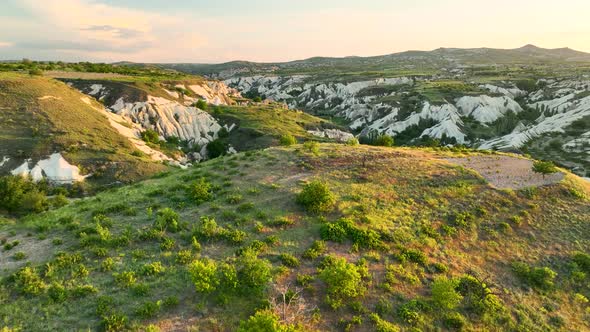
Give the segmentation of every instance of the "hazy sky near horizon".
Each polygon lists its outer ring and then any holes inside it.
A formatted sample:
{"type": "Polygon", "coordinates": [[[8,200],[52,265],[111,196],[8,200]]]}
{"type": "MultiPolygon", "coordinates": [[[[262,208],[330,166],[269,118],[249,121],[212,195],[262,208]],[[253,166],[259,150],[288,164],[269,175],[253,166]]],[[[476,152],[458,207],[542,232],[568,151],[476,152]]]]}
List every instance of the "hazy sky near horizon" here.
{"type": "Polygon", "coordinates": [[[266,61],[284,61],[320,56],[380,55],[408,50],[431,50],[440,47],[474,47],[515,48],[529,43],[548,48],[568,47],[590,53],[590,0],[584,0],[372,0],[191,0],[4,0],[0,13],[0,60],[27,58],[45,60],[85,61],[186,62],[214,63],[235,60],[266,61]]]}

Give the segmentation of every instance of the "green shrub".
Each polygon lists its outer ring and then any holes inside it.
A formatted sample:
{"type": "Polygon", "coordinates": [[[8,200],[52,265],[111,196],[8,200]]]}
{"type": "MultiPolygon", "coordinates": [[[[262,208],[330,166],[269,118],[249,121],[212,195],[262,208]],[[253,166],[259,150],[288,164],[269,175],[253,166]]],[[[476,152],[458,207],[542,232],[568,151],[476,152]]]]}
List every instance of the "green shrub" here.
{"type": "Polygon", "coordinates": [[[38,68],[33,68],[29,70],[28,73],[31,76],[43,76],[43,70],[42,70],[38,68]]]}
{"type": "Polygon", "coordinates": [[[243,321],[237,331],[240,332],[296,332],[300,331],[300,330],[290,325],[286,325],[282,324],[279,320],[279,316],[271,311],[267,310],[259,311],[254,315],[250,317],[247,321],[243,321]]]}
{"type": "Polygon", "coordinates": [[[515,274],[524,282],[534,288],[544,290],[551,290],[554,286],[554,280],[557,275],[557,273],[547,267],[531,267],[525,263],[519,262],[514,262],[512,265],[512,269],[515,274]]]}
{"type": "Polygon", "coordinates": [[[373,230],[365,229],[356,226],[352,220],[344,218],[342,218],[335,222],[323,224],[320,230],[321,237],[325,240],[329,240],[341,243],[346,239],[351,240],[356,246],[365,248],[374,249],[384,248],[383,245],[380,234],[373,230]]]}
{"type": "Polygon", "coordinates": [[[180,250],[177,254],[175,260],[176,263],[178,264],[185,265],[189,264],[192,260],[193,259],[193,255],[191,251],[189,250],[180,250]]]}
{"type": "Polygon", "coordinates": [[[318,257],[323,253],[326,251],[326,245],[324,241],[314,241],[314,242],[311,247],[306,250],[303,254],[303,257],[309,259],[314,259],[318,257]]]}
{"type": "Polygon", "coordinates": [[[364,295],[366,289],[363,282],[361,273],[356,265],[348,263],[345,258],[337,258],[321,270],[319,274],[319,278],[326,283],[328,296],[327,301],[332,308],[336,309],[342,306],[343,301],[355,298],[364,295]]]}
{"type": "Polygon", "coordinates": [[[6,251],[8,251],[12,249],[20,244],[20,241],[16,240],[15,241],[7,243],[4,243],[3,248],[6,251]]]}
{"type": "Polygon", "coordinates": [[[195,106],[200,109],[203,110],[207,110],[208,106],[207,102],[204,100],[200,99],[196,102],[195,106]]]}
{"type": "Polygon", "coordinates": [[[575,252],[573,255],[573,260],[577,265],[580,269],[588,273],[590,273],[590,255],[585,253],[579,252],[575,252]]]}
{"type": "Polygon", "coordinates": [[[359,144],[359,140],[357,138],[353,137],[354,138],[351,138],[346,141],[346,145],[351,146],[358,146],[359,144]]]}
{"type": "Polygon", "coordinates": [[[92,285],[78,285],[73,288],[71,292],[73,297],[80,298],[85,297],[91,294],[95,294],[98,293],[98,289],[92,285]]]}
{"type": "Polygon", "coordinates": [[[201,216],[200,223],[197,227],[196,234],[199,238],[204,239],[215,239],[220,235],[224,228],[218,226],[214,218],[209,217],[205,216],[201,216]]]}
{"type": "Polygon", "coordinates": [[[421,251],[417,249],[415,249],[401,248],[401,252],[399,257],[402,262],[407,261],[405,260],[410,261],[421,265],[424,266],[427,264],[427,258],[425,254],[421,251]]]}
{"type": "Polygon", "coordinates": [[[158,133],[154,130],[150,129],[148,129],[140,133],[142,140],[143,140],[148,143],[158,144],[160,141],[160,137],[158,133]]]}
{"type": "Polygon", "coordinates": [[[503,306],[499,298],[491,293],[492,292],[485,283],[470,275],[464,275],[459,279],[459,283],[457,289],[464,299],[463,302],[467,309],[481,316],[487,313],[491,314],[495,314],[504,310],[503,306]]]}
{"type": "Polygon", "coordinates": [[[320,151],[320,146],[318,142],[314,141],[306,141],[303,145],[304,150],[311,153],[315,155],[319,155],[320,151]]]}
{"type": "Polygon", "coordinates": [[[213,199],[213,195],[212,184],[208,182],[205,178],[201,178],[194,182],[189,186],[188,190],[188,194],[190,198],[198,204],[204,203],[213,199]]]}
{"type": "Polygon", "coordinates": [[[294,256],[290,254],[286,253],[284,253],[280,255],[280,259],[283,265],[291,267],[296,267],[300,265],[300,263],[298,259],[294,256]]]}
{"type": "Polygon", "coordinates": [[[160,249],[164,251],[170,250],[174,248],[175,244],[175,242],[174,238],[168,237],[163,237],[161,240],[160,245],[160,249]]]}
{"type": "Polygon", "coordinates": [[[23,211],[30,212],[39,213],[44,211],[49,208],[49,202],[46,198],[45,193],[41,192],[36,189],[34,189],[24,194],[21,203],[21,208],[23,211]]]}
{"type": "Polygon", "coordinates": [[[447,310],[451,310],[457,307],[460,303],[463,298],[461,294],[457,292],[456,288],[458,287],[458,281],[453,279],[449,279],[445,277],[437,277],[434,281],[431,287],[432,297],[433,301],[437,307],[447,310]]]}
{"type": "Polygon", "coordinates": [[[161,301],[157,301],[155,302],[147,302],[143,303],[140,307],[135,310],[135,314],[145,319],[152,318],[160,311],[161,305],[161,301]]]}
{"type": "Polygon", "coordinates": [[[277,218],[269,222],[268,225],[272,227],[282,227],[291,226],[295,224],[295,222],[292,218],[284,217],[279,217],[281,218],[277,218]]]}
{"type": "Polygon", "coordinates": [[[260,259],[254,254],[250,252],[245,253],[239,257],[236,263],[237,267],[237,275],[240,282],[240,287],[249,292],[257,293],[262,291],[272,279],[272,266],[270,262],[264,259],[260,259]]]}
{"type": "Polygon", "coordinates": [[[110,313],[110,314],[102,317],[101,326],[102,331],[109,332],[114,332],[123,331],[127,330],[128,326],[128,317],[120,313],[110,313]]]}
{"type": "Polygon", "coordinates": [[[375,326],[375,332],[399,332],[400,330],[396,325],[381,318],[377,314],[373,313],[369,315],[371,320],[374,324],[375,326]]]}
{"type": "Polygon", "coordinates": [[[285,146],[290,146],[296,144],[297,144],[297,140],[294,136],[289,134],[284,134],[286,135],[282,135],[279,140],[280,145],[285,146]]]}
{"type": "Polygon", "coordinates": [[[113,271],[112,270],[115,264],[115,262],[112,258],[108,257],[101,263],[101,271],[105,272],[109,271],[113,271]]]}
{"type": "Polygon", "coordinates": [[[16,284],[16,288],[20,291],[25,294],[34,295],[38,295],[45,291],[47,285],[43,281],[35,269],[31,267],[27,266],[19,271],[14,275],[14,279],[16,284]]]}
{"type": "Polygon", "coordinates": [[[162,264],[161,262],[151,262],[153,263],[144,264],[141,270],[142,274],[148,276],[152,276],[164,273],[165,272],[165,268],[162,264]]]}
{"type": "Polygon", "coordinates": [[[169,208],[165,208],[157,212],[156,220],[153,225],[154,229],[161,231],[168,231],[175,232],[179,230],[179,215],[173,210],[169,208]]]}
{"type": "Polygon", "coordinates": [[[335,196],[324,181],[314,180],[304,186],[303,191],[296,196],[296,201],[306,209],[309,213],[325,213],[331,211],[336,201],[335,196]]]}
{"type": "Polygon", "coordinates": [[[236,194],[232,194],[227,197],[226,202],[233,205],[238,204],[243,200],[243,196],[239,194],[235,193],[236,194]]]}
{"type": "Polygon", "coordinates": [[[17,252],[13,255],[13,259],[18,261],[26,259],[27,257],[26,253],[22,252],[17,252]]]}
{"type": "Polygon", "coordinates": [[[382,146],[389,147],[393,146],[394,142],[394,140],[391,136],[387,135],[378,135],[380,136],[376,137],[372,143],[372,145],[378,146],[382,146]]]}
{"type": "Polygon", "coordinates": [[[56,195],[50,199],[49,203],[50,203],[52,207],[56,208],[60,208],[67,205],[69,202],[69,201],[65,195],[61,194],[58,194],[56,195]]]}
{"type": "Polygon", "coordinates": [[[48,295],[51,299],[53,302],[60,303],[64,302],[67,298],[67,292],[64,286],[56,282],[54,282],[49,286],[48,291],[48,295]]]}
{"type": "Polygon", "coordinates": [[[455,313],[450,313],[446,314],[443,318],[443,322],[444,326],[450,329],[459,331],[462,330],[467,323],[467,321],[465,317],[459,313],[453,312],[455,313]]]}
{"type": "Polygon", "coordinates": [[[136,283],[138,284],[134,284],[131,288],[131,293],[136,296],[146,296],[149,294],[150,290],[150,288],[148,284],[140,283],[136,283]]]}
{"type": "Polygon", "coordinates": [[[217,273],[217,266],[215,261],[208,259],[204,258],[202,259],[193,261],[188,268],[193,283],[195,287],[197,292],[205,293],[209,293],[214,291],[219,283],[216,273],[217,273]]]}
{"type": "Polygon", "coordinates": [[[415,326],[421,324],[424,320],[424,315],[421,313],[429,309],[427,305],[423,301],[418,299],[414,299],[406,303],[399,307],[397,313],[398,317],[406,323],[415,326]]]}
{"type": "Polygon", "coordinates": [[[245,203],[240,205],[236,208],[236,210],[237,212],[244,213],[248,211],[249,211],[253,210],[255,206],[254,205],[253,203],[245,203]]]}
{"type": "Polygon", "coordinates": [[[113,308],[115,302],[113,298],[110,296],[105,296],[100,296],[97,300],[97,304],[96,311],[97,315],[102,316],[106,316],[114,311],[113,308]]]}
{"type": "Polygon", "coordinates": [[[116,282],[125,287],[129,287],[133,286],[136,282],[137,280],[134,272],[130,271],[124,271],[126,272],[112,274],[114,277],[116,282]]]}
{"type": "Polygon", "coordinates": [[[226,143],[221,139],[217,139],[207,144],[206,148],[208,155],[209,158],[213,159],[226,154],[228,149],[228,144],[226,143]]]}
{"type": "Polygon", "coordinates": [[[549,162],[541,161],[534,161],[532,169],[535,173],[539,173],[543,175],[543,179],[547,174],[550,174],[558,172],[558,170],[553,162],[547,161],[549,162]]]}

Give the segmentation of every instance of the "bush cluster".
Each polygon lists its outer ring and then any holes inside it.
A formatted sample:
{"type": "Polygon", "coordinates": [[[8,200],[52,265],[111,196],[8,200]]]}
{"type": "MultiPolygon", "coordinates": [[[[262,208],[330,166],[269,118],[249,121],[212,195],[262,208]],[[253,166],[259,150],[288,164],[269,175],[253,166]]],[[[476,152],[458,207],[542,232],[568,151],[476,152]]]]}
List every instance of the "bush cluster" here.
{"type": "Polygon", "coordinates": [[[325,213],[331,211],[336,201],[335,196],[329,188],[326,183],[318,180],[314,180],[304,186],[303,190],[296,196],[296,201],[305,208],[308,212],[316,214],[325,213]]]}
{"type": "Polygon", "coordinates": [[[347,262],[345,258],[335,258],[319,271],[319,278],[327,284],[327,302],[332,308],[336,309],[342,306],[345,301],[364,295],[366,288],[364,284],[362,268],[353,264],[347,262]]]}
{"type": "Polygon", "coordinates": [[[379,249],[384,247],[380,234],[373,230],[367,229],[363,229],[355,225],[353,221],[349,219],[343,218],[335,222],[327,223],[323,224],[320,231],[322,239],[341,243],[346,240],[350,240],[356,245],[360,247],[372,249],[379,249]]]}
{"type": "Polygon", "coordinates": [[[228,260],[224,262],[217,262],[211,259],[204,258],[196,260],[189,264],[188,268],[193,284],[198,292],[205,293],[211,293],[216,292],[222,296],[229,296],[241,294],[260,294],[271,280],[272,276],[271,271],[273,266],[266,260],[260,259],[251,252],[247,251],[240,256],[232,260],[228,260]]]}
{"type": "Polygon", "coordinates": [[[297,140],[294,136],[289,134],[284,134],[286,135],[282,135],[279,140],[280,145],[285,146],[289,146],[297,144],[297,140]]]}
{"type": "Polygon", "coordinates": [[[534,288],[542,290],[551,290],[554,286],[554,280],[557,275],[557,273],[547,267],[532,267],[525,263],[521,262],[514,262],[512,265],[512,269],[516,276],[524,282],[534,288]]]}

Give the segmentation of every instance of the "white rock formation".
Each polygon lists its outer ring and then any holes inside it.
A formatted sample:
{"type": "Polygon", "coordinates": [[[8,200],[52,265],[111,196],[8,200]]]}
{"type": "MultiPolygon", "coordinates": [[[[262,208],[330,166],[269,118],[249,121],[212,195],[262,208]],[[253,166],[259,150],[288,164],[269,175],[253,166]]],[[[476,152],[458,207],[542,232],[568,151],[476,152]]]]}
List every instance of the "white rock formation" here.
{"type": "Polygon", "coordinates": [[[114,113],[128,119],[146,129],[154,129],[165,138],[170,137],[177,137],[182,140],[188,141],[193,144],[201,145],[205,145],[216,138],[218,133],[222,127],[218,123],[210,114],[193,107],[183,105],[178,102],[159,97],[148,96],[147,102],[127,102],[122,98],[118,99],[116,103],[108,108],[114,113]]]}
{"type": "Polygon", "coordinates": [[[517,113],[522,112],[521,106],[511,98],[505,96],[501,97],[492,97],[484,95],[475,97],[473,96],[465,96],[458,99],[456,103],[457,108],[460,110],[463,116],[471,116],[479,122],[484,124],[491,123],[504,116],[508,112],[512,112],[517,113]]]}
{"type": "Polygon", "coordinates": [[[550,116],[539,118],[537,123],[519,132],[514,132],[508,135],[487,141],[481,144],[478,148],[485,149],[490,149],[494,148],[501,149],[507,149],[520,148],[527,142],[546,133],[555,132],[563,132],[565,127],[569,126],[575,121],[590,115],[590,96],[574,101],[567,111],[550,116]]]}
{"type": "Polygon", "coordinates": [[[60,153],[54,153],[46,159],[38,161],[32,169],[29,168],[31,161],[30,159],[25,161],[22,165],[10,172],[14,175],[31,176],[32,180],[36,182],[40,181],[44,178],[53,183],[70,184],[75,182],[84,180],[86,176],[81,175],[78,167],[70,164],[64,159],[60,153]]]}
{"type": "Polygon", "coordinates": [[[351,139],[355,137],[354,136],[353,134],[336,129],[324,129],[320,130],[311,130],[307,132],[311,134],[318,137],[333,139],[339,142],[346,142],[351,139]]]}

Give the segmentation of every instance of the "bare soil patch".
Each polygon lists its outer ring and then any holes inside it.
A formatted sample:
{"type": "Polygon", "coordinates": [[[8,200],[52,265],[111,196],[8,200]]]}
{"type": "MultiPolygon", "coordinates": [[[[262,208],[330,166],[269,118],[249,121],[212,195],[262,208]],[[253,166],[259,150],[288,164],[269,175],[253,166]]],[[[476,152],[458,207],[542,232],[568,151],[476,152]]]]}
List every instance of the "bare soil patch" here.
{"type": "Polygon", "coordinates": [[[546,175],[539,174],[532,171],[533,161],[526,159],[515,157],[500,155],[489,155],[484,156],[474,156],[462,158],[449,158],[445,160],[476,171],[480,174],[493,186],[500,189],[522,189],[528,187],[535,187],[558,183],[566,176],[562,172],[546,175]]]}

